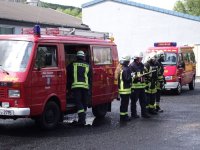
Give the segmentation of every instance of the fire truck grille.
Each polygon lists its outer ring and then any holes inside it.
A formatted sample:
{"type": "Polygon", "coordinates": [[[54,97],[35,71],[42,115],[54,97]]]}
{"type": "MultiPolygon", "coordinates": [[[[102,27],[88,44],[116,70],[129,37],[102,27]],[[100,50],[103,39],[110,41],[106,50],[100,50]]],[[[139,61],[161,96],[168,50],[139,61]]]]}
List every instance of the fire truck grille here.
{"type": "Polygon", "coordinates": [[[6,90],[5,89],[1,89],[0,87],[0,98],[5,98],[6,96],[6,90]]]}

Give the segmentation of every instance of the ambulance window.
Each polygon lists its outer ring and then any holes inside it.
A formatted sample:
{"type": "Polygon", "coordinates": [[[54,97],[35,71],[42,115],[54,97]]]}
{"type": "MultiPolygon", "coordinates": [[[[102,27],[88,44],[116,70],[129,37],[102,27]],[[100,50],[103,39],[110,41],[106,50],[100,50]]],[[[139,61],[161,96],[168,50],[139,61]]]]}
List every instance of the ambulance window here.
{"type": "Polygon", "coordinates": [[[184,62],[189,63],[190,61],[190,57],[189,53],[184,53],[183,56],[184,62]]]}
{"type": "Polygon", "coordinates": [[[94,47],[93,50],[93,61],[95,65],[103,65],[112,64],[112,60],[111,49],[107,47],[94,47]]]}
{"type": "Polygon", "coordinates": [[[195,63],[195,57],[194,53],[190,53],[190,59],[192,63],[195,63]]]}
{"type": "Polygon", "coordinates": [[[37,67],[39,66],[43,68],[48,67],[56,67],[57,65],[57,46],[47,45],[49,46],[45,45],[39,45],[38,47],[36,59],[36,63],[35,66],[37,67]]]}
{"type": "Polygon", "coordinates": [[[179,63],[183,62],[183,58],[181,52],[179,55],[179,63]]]}

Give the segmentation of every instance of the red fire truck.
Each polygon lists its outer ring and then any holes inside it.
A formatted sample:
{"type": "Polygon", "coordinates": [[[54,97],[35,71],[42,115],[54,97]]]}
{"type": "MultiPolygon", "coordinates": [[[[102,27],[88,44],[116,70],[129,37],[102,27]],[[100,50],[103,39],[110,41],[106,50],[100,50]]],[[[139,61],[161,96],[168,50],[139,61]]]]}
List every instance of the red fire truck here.
{"type": "Polygon", "coordinates": [[[15,119],[28,117],[34,119],[42,128],[51,129],[55,127],[59,122],[63,120],[63,116],[67,114],[76,112],[76,108],[73,102],[73,96],[69,94],[66,88],[67,82],[67,75],[66,66],[74,60],[78,50],[82,50],[85,52],[87,61],[92,67],[92,81],[91,96],[89,101],[89,105],[92,109],[94,116],[99,117],[104,117],[108,111],[111,111],[111,102],[118,97],[118,89],[114,79],[114,72],[118,62],[118,57],[117,48],[113,41],[106,38],[108,34],[81,30],[59,28],[55,29],[49,28],[41,30],[39,26],[35,26],[34,31],[29,29],[23,29],[23,35],[0,35],[0,114],[0,118],[4,119],[11,118],[15,119]]]}
{"type": "Polygon", "coordinates": [[[189,89],[192,90],[195,88],[196,65],[195,56],[193,51],[193,47],[189,46],[177,46],[177,42],[161,42],[159,43],[154,43],[154,47],[150,47],[148,50],[148,53],[160,51],[163,51],[165,55],[165,61],[161,63],[164,65],[164,74],[166,82],[164,89],[165,90],[173,90],[177,95],[181,94],[182,88],[182,86],[187,85],[189,85],[189,89]]]}

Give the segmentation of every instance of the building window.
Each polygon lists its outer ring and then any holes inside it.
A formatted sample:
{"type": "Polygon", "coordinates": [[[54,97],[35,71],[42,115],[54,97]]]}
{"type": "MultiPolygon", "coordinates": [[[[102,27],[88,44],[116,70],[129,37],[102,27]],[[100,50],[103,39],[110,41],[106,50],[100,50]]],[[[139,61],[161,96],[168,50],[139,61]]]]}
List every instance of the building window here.
{"type": "Polygon", "coordinates": [[[4,27],[0,27],[0,34],[14,34],[14,28],[4,27]]]}

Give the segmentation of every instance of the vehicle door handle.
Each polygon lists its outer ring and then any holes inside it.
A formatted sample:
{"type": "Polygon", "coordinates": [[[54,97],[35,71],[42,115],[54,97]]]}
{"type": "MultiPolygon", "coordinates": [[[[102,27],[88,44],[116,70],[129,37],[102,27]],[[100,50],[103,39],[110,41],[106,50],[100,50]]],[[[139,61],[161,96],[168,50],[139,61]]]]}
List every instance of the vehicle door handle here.
{"type": "Polygon", "coordinates": [[[61,77],[62,75],[62,71],[57,71],[57,76],[61,77]]]}

